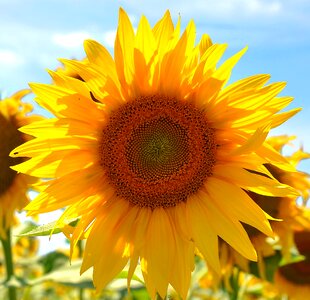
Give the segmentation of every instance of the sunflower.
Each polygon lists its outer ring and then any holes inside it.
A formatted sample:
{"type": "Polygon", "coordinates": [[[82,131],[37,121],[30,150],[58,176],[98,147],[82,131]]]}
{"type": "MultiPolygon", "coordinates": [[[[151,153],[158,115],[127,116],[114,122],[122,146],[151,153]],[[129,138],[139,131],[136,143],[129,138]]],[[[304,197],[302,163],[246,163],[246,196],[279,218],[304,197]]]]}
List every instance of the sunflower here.
{"type": "Polygon", "coordinates": [[[0,125],[1,129],[0,136],[0,221],[0,237],[5,239],[7,229],[11,227],[14,223],[14,211],[21,209],[28,203],[28,196],[26,193],[29,187],[29,185],[33,183],[35,178],[29,175],[19,174],[10,168],[10,166],[24,161],[24,158],[13,158],[9,157],[9,153],[16,147],[22,144],[31,138],[31,137],[18,131],[19,127],[29,124],[33,121],[39,120],[37,116],[26,116],[32,109],[31,105],[21,102],[21,99],[31,91],[29,90],[21,90],[8,98],[0,100],[0,125]]]}
{"type": "Polygon", "coordinates": [[[288,294],[292,300],[302,300],[310,298],[310,232],[308,227],[308,230],[300,230],[295,232],[294,236],[294,240],[297,248],[300,254],[304,256],[304,260],[297,262],[295,262],[279,267],[275,275],[275,283],[276,287],[278,287],[280,291],[288,294]]]}
{"type": "Polygon", "coordinates": [[[180,37],[180,19],[175,27],[168,11],[152,29],[143,15],[135,34],[127,14],[120,9],[113,59],[103,46],[91,39],[84,42],[87,61],[62,60],[65,66],[75,71],[82,80],[50,71],[54,84],[31,84],[37,102],[56,116],[52,119],[43,121],[21,128],[22,132],[35,136],[34,140],[28,142],[11,152],[12,157],[30,157],[28,161],[13,167],[20,172],[39,177],[50,178],[45,189],[26,207],[30,214],[46,212],[67,207],[58,224],[75,217],[81,217],[71,236],[72,248],[82,235],[87,238],[81,273],[92,267],[94,284],[99,291],[129,263],[128,285],[136,266],[140,263],[148,292],[153,299],[157,292],[161,297],[165,296],[169,283],[185,299],[187,294],[194,265],[194,254],[196,247],[212,269],[219,271],[218,238],[219,236],[248,259],[257,260],[256,252],[241,222],[249,224],[269,236],[273,235],[267,215],[244,191],[278,197],[296,194],[295,190],[272,177],[264,164],[271,163],[284,170],[291,170],[292,166],[276,151],[265,142],[269,129],[280,125],[300,109],[277,113],[292,101],[292,97],[276,97],[286,83],[265,84],[270,75],[255,75],[227,86],[231,71],[246,49],[242,50],[217,67],[218,62],[226,49],[226,45],[212,43],[208,35],[204,34],[195,46],[195,25],[192,20],[180,37]]]}
{"type": "MultiPolygon", "coordinates": [[[[272,228],[279,239],[278,243],[281,247],[283,256],[288,260],[290,259],[290,252],[293,242],[293,236],[294,228],[299,227],[306,228],[310,225],[306,211],[302,205],[298,205],[297,201],[298,197],[292,197],[288,196],[282,197],[270,197],[250,192],[248,193],[254,201],[266,212],[274,218],[282,220],[282,223],[276,220],[271,222],[272,228]]],[[[299,150],[288,156],[285,157],[295,169],[295,172],[282,170],[271,164],[266,165],[272,176],[273,176],[282,183],[286,184],[294,188],[302,197],[304,205],[308,201],[310,188],[309,174],[298,170],[297,165],[301,160],[310,158],[310,154],[305,152],[300,148],[299,150]]],[[[247,231],[252,241],[255,245],[256,249],[260,249],[262,256],[267,256],[271,254],[272,250],[272,246],[267,243],[265,236],[256,230],[247,226],[247,231]]],[[[276,136],[268,139],[268,144],[272,146],[281,153],[284,146],[289,145],[291,140],[295,140],[294,136],[276,136]]]]}
{"type": "MultiPolygon", "coordinates": [[[[298,190],[302,198],[303,202],[303,206],[306,206],[307,202],[309,198],[310,188],[310,176],[308,173],[300,171],[299,169],[294,172],[281,172],[280,176],[283,183],[285,183],[293,187],[298,190]]],[[[276,136],[268,138],[268,143],[275,149],[280,152],[282,152],[284,146],[289,146],[292,144],[289,142],[297,138],[294,136],[282,135],[280,136],[276,136]]],[[[302,145],[298,150],[294,152],[290,155],[286,157],[292,165],[296,168],[301,161],[310,158],[310,153],[304,152],[302,145]]]]}
{"type": "MultiPolygon", "coordinates": [[[[277,239],[271,241],[267,236],[251,226],[243,224],[258,254],[258,268],[260,277],[270,280],[274,278],[266,278],[266,267],[264,261],[266,258],[276,255],[275,248],[280,248],[282,253],[283,259],[288,263],[292,258],[291,251],[294,244],[294,229],[299,228],[304,229],[310,227],[310,222],[308,212],[303,205],[298,205],[296,196],[290,197],[272,197],[255,193],[250,191],[248,194],[267,214],[274,218],[271,222],[271,226],[277,239]]],[[[297,166],[300,160],[310,158],[309,154],[300,149],[285,157],[295,169],[295,172],[282,170],[270,164],[265,165],[270,172],[271,176],[273,176],[282,183],[289,185],[297,190],[302,197],[304,203],[308,202],[310,186],[309,174],[297,170],[297,166]]],[[[247,272],[250,272],[250,261],[246,259],[229,246],[226,242],[221,241],[220,246],[220,258],[222,269],[222,275],[220,279],[216,277],[215,284],[219,284],[219,280],[223,280],[229,289],[229,281],[235,265],[247,272]]],[[[282,135],[268,138],[268,144],[281,153],[284,146],[288,146],[295,137],[293,136],[282,135]]]]}

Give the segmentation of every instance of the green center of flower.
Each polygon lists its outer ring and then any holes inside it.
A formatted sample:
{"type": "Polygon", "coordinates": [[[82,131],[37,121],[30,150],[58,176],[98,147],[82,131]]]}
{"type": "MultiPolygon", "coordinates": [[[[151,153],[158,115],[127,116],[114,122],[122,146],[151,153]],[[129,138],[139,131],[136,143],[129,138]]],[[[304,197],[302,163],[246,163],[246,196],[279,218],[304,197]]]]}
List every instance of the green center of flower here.
{"type": "Polygon", "coordinates": [[[126,153],[131,170],[141,178],[147,179],[160,178],[171,175],[175,172],[177,172],[188,159],[188,137],[186,133],[186,130],[172,120],[166,117],[158,117],[160,118],[148,121],[134,129],[126,147],[126,153]]]}
{"type": "Polygon", "coordinates": [[[8,119],[4,117],[4,116],[0,114],[0,129],[1,127],[0,136],[0,196],[6,192],[10,187],[12,185],[17,174],[16,171],[12,170],[9,166],[15,165],[22,162],[22,158],[10,158],[9,154],[14,148],[18,146],[24,142],[22,135],[17,129],[16,122],[14,118],[8,119]]]}
{"type": "Polygon", "coordinates": [[[127,103],[111,113],[110,118],[102,133],[102,140],[100,144],[101,164],[104,169],[110,183],[115,189],[118,196],[128,200],[131,204],[150,208],[175,206],[179,202],[187,200],[189,196],[196,192],[201,188],[208,176],[212,174],[215,158],[216,145],[214,135],[214,131],[209,125],[203,113],[187,102],[161,96],[146,96],[127,103]]]}

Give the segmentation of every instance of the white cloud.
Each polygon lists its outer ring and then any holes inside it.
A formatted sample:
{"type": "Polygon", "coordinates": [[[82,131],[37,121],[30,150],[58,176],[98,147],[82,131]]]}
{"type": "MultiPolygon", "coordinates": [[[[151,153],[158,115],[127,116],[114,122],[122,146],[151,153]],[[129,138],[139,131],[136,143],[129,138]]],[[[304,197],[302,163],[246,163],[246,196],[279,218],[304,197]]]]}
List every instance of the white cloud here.
{"type": "Polygon", "coordinates": [[[64,48],[71,49],[81,47],[83,44],[84,40],[90,38],[91,35],[89,33],[82,31],[78,32],[64,33],[56,33],[52,35],[52,42],[55,44],[64,48]]]}
{"type": "Polygon", "coordinates": [[[0,66],[4,66],[3,65],[11,67],[17,67],[23,64],[24,64],[24,60],[22,56],[15,52],[10,50],[0,49],[0,66]]]}
{"type": "Polygon", "coordinates": [[[273,15],[278,13],[281,11],[282,7],[281,3],[277,1],[267,1],[269,2],[258,0],[252,0],[244,1],[244,0],[240,2],[242,2],[246,5],[245,8],[249,13],[256,14],[271,14],[273,15]]]}
{"type": "Polygon", "coordinates": [[[109,47],[113,48],[114,47],[114,43],[116,34],[116,30],[109,30],[111,31],[106,31],[103,35],[103,45],[109,47]]]}

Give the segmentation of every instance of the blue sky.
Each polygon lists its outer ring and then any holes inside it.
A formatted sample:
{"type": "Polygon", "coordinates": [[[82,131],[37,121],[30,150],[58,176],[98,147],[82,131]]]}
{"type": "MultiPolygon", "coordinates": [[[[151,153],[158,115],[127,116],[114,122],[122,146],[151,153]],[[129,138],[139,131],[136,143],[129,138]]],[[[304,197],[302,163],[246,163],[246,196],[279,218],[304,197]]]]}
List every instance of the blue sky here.
{"type": "MultiPolygon", "coordinates": [[[[310,113],[309,97],[310,41],[310,0],[207,0],[139,1],[59,0],[0,0],[0,91],[3,96],[9,95],[19,89],[28,87],[28,82],[51,82],[45,69],[55,69],[60,65],[56,58],[84,58],[83,39],[92,38],[102,43],[112,52],[119,7],[123,7],[130,16],[135,27],[144,13],[153,25],[168,8],[174,20],[181,16],[183,29],[190,19],[194,19],[197,27],[197,39],[206,31],[216,43],[229,43],[226,58],[248,44],[249,50],[236,67],[232,76],[232,80],[258,73],[268,73],[272,75],[271,81],[287,81],[288,85],[282,94],[294,96],[295,100],[290,107],[303,107],[303,111],[274,132],[274,134],[285,133],[298,135],[306,150],[310,151],[309,119],[310,113]]],[[[302,164],[310,170],[310,163],[302,164]]],[[[35,112],[42,113],[37,107],[35,112]]],[[[29,96],[29,102],[33,96],[29,96]]]]}

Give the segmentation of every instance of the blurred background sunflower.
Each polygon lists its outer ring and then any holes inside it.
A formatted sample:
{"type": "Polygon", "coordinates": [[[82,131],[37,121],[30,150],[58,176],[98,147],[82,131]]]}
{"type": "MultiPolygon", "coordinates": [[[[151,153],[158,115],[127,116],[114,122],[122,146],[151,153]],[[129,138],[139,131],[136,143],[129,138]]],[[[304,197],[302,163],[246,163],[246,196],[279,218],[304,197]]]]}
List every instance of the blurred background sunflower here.
{"type": "Polygon", "coordinates": [[[25,125],[29,124],[34,121],[42,118],[34,115],[29,116],[28,113],[32,111],[32,105],[23,103],[21,100],[24,96],[30,93],[30,90],[22,90],[5,99],[0,99],[0,123],[1,129],[0,134],[0,167],[1,171],[0,176],[0,238],[6,238],[6,232],[14,223],[14,214],[16,210],[20,210],[29,202],[28,190],[31,184],[32,184],[37,180],[33,177],[18,173],[9,167],[17,163],[21,163],[25,159],[14,159],[9,157],[9,153],[17,146],[32,138],[30,136],[19,132],[18,128],[25,125]]]}

